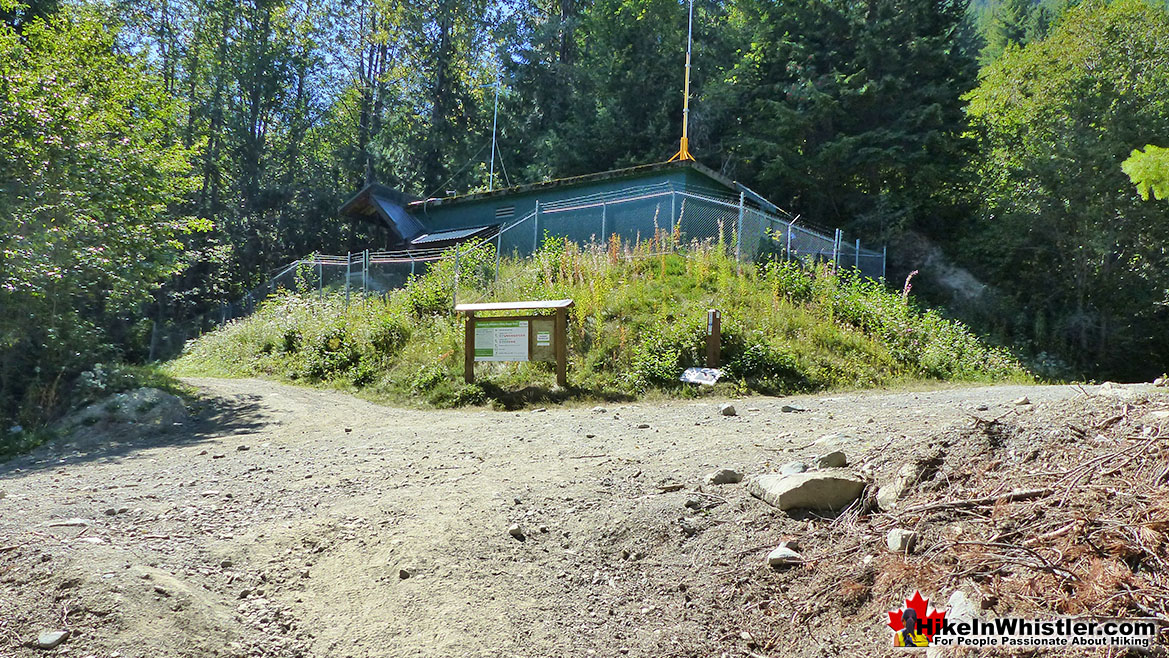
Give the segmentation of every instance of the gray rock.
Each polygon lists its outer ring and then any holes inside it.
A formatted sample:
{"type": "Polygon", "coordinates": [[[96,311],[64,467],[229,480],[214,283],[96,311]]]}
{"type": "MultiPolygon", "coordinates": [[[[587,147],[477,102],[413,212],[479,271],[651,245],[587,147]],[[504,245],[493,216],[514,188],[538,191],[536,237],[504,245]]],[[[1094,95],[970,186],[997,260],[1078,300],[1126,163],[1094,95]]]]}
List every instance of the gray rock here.
{"type": "Polygon", "coordinates": [[[704,478],[704,482],[709,485],[719,485],[737,483],[743,481],[743,474],[732,469],[724,468],[709,474],[704,478]]]}
{"type": "Polygon", "coordinates": [[[689,498],[684,503],[684,507],[691,509],[699,509],[702,505],[702,501],[696,498],[689,498]]]}
{"type": "Polygon", "coordinates": [[[607,409],[601,406],[595,406],[592,408],[592,412],[597,413],[606,413],[607,409]]]}
{"type": "Polygon", "coordinates": [[[786,413],[796,413],[806,411],[806,410],[801,408],[790,405],[783,405],[781,408],[781,412],[786,413]]]}
{"type": "Polygon", "coordinates": [[[893,481],[880,486],[877,495],[877,503],[879,508],[883,511],[888,512],[894,510],[898,502],[910,485],[904,478],[898,478],[893,481]]]}
{"type": "Polygon", "coordinates": [[[250,447],[246,445],[240,445],[235,449],[238,451],[246,451],[250,450],[250,447]]]}
{"type": "Polygon", "coordinates": [[[637,426],[638,429],[649,429],[650,425],[646,423],[642,423],[637,426]]]}
{"type": "Polygon", "coordinates": [[[946,616],[947,620],[971,622],[979,618],[978,611],[978,607],[963,591],[957,590],[949,597],[948,603],[948,607],[946,616]]]}
{"type": "Polygon", "coordinates": [[[0,489],[0,500],[4,499],[5,498],[7,494],[5,490],[0,489]]]}
{"type": "Polygon", "coordinates": [[[1031,402],[1027,396],[1023,396],[1012,401],[1012,404],[1016,406],[1021,406],[1031,404],[1031,402]]]}
{"type": "Polygon", "coordinates": [[[403,568],[399,570],[398,576],[400,580],[404,580],[410,578],[413,574],[410,569],[403,568]]]}
{"type": "Polygon", "coordinates": [[[48,631],[40,633],[35,644],[35,648],[47,650],[52,649],[60,645],[69,637],[70,633],[67,629],[62,631],[48,631]]]}
{"type": "Polygon", "coordinates": [[[724,403],[719,406],[719,413],[724,416],[736,416],[737,412],[735,408],[732,404],[728,403],[724,403]]]}
{"type": "Polygon", "coordinates": [[[1112,382],[1104,382],[1095,393],[1097,396],[1108,397],[1119,399],[1130,399],[1135,397],[1135,393],[1122,385],[1112,382]]]}
{"type": "Polygon", "coordinates": [[[915,532],[910,530],[899,528],[894,528],[888,533],[887,540],[887,547],[892,551],[899,553],[908,553],[913,551],[919,535],[915,532]]]}
{"type": "Polygon", "coordinates": [[[811,472],[787,475],[779,474],[770,474],[757,477],[748,484],[749,493],[782,510],[798,509],[839,510],[849,505],[861,495],[866,484],[864,480],[854,475],[839,473],[811,472]]]}
{"type": "Polygon", "coordinates": [[[767,555],[767,564],[772,567],[781,567],[798,565],[803,563],[803,559],[801,554],[791,548],[786,543],[782,543],[767,555]]]}
{"type": "Polygon", "coordinates": [[[807,472],[808,468],[805,463],[798,461],[794,461],[783,465],[780,469],[780,475],[790,475],[807,472]]]}
{"type": "Polygon", "coordinates": [[[104,514],[108,516],[114,516],[118,513],[116,508],[106,508],[108,509],[104,510],[104,514]]]}
{"type": "Polygon", "coordinates": [[[1167,379],[1160,377],[1153,379],[1152,385],[1156,387],[1165,387],[1167,384],[1167,379]]]}
{"type": "Polygon", "coordinates": [[[846,455],[843,451],[833,451],[817,458],[815,463],[818,468],[837,468],[847,466],[848,462],[846,455]]]}
{"type": "Polygon", "coordinates": [[[508,534],[515,538],[522,538],[524,535],[522,527],[518,524],[512,524],[508,529],[508,534]]]}
{"type": "Polygon", "coordinates": [[[877,497],[877,503],[880,509],[887,512],[895,509],[898,501],[905,495],[908,490],[920,480],[926,471],[926,460],[917,460],[904,464],[899,470],[897,477],[891,481],[881,485],[878,490],[877,497]]]}
{"type": "Polygon", "coordinates": [[[221,561],[219,566],[224,569],[227,569],[233,567],[233,562],[229,559],[225,559],[221,561]]]}

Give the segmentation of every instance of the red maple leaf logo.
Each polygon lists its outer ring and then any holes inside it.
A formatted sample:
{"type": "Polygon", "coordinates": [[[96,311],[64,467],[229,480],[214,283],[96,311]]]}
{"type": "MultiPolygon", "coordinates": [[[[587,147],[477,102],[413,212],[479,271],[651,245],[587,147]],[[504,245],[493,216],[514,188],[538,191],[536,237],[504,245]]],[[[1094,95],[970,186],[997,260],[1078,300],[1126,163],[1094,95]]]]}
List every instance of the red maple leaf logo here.
{"type": "Polygon", "coordinates": [[[946,614],[946,609],[938,610],[929,606],[929,600],[922,597],[919,591],[915,591],[913,597],[905,600],[905,607],[888,612],[889,619],[887,626],[896,633],[904,629],[902,614],[906,608],[914,609],[918,619],[921,623],[921,631],[931,643],[935,633],[941,630],[946,614]]]}

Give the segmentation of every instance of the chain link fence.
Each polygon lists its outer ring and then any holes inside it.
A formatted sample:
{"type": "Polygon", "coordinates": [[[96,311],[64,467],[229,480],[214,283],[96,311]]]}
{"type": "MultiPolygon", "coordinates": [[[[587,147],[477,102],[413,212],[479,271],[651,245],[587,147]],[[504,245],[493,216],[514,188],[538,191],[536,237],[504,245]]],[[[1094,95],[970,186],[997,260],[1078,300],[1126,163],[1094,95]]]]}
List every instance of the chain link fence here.
{"type": "Polygon", "coordinates": [[[666,183],[571,198],[542,205],[538,203],[532,213],[503,225],[481,243],[456,249],[437,249],[406,251],[367,251],[338,256],[315,254],[282,267],[266,282],[235,302],[223,304],[198,317],[162,326],[157,322],[151,341],[151,359],[178,354],[185,342],[226,322],[251,314],[259,303],[279,290],[310,294],[344,294],[347,300],[351,295],[381,294],[407,286],[412,277],[420,276],[441,259],[453,258],[458,272],[458,259],[470,249],[494,248],[497,266],[502,257],[524,258],[538,251],[546,236],[566,239],[581,244],[608,243],[636,249],[642,242],[650,240],[679,247],[721,245],[741,261],[771,259],[831,262],[842,268],[854,268],[870,278],[885,277],[885,252],[864,248],[859,239],[847,240],[841,230],[825,230],[778,209],[760,207],[745,191],[734,197],[723,190],[687,188],[681,191],[666,183]]]}

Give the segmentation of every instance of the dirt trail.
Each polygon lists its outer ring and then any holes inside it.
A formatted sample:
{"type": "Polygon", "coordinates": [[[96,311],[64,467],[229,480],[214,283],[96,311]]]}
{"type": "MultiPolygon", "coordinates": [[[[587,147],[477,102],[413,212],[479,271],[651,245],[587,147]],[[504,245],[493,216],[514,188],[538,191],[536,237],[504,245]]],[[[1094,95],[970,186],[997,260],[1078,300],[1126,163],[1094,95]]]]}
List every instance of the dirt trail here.
{"type": "MultiPolygon", "coordinates": [[[[502,412],[482,410],[428,411],[385,408],[349,396],[252,380],[191,380],[204,398],[186,422],[160,431],[115,430],[115,435],[76,436],[0,467],[0,656],[44,655],[21,645],[44,631],[68,628],[73,635],[55,651],[77,656],[386,656],[747,655],[755,644],[735,622],[745,607],[735,594],[735,580],[751,573],[773,578],[762,559],[779,540],[818,521],[786,515],[747,495],[742,485],[699,488],[702,475],[724,466],[753,475],[839,447],[860,470],[888,473],[929,436],[983,418],[1019,413],[1012,400],[1025,394],[1038,407],[1083,395],[1075,387],[1003,387],[734,400],[738,416],[721,416],[717,400],[502,412]],[[521,525],[522,539],[508,534],[511,524],[521,525]]],[[[888,638],[851,633],[846,624],[825,641],[835,655],[871,656],[888,638]]]]}

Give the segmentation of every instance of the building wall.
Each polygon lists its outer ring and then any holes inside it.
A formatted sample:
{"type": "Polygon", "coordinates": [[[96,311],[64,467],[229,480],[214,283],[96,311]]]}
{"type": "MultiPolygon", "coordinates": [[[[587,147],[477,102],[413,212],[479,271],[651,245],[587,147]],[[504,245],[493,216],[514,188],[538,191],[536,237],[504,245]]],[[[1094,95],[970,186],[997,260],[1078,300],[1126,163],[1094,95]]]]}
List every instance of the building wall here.
{"type": "Polygon", "coordinates": [[[719,190],[724,194],[730,191],[724,184],[694,169],[681,168],[672,170],[649,172],[636,176],[583,182],[578,184],[536,189],[449,204],[431,205],[414,210],[414,216],[431,231],[445,230],[492,224],[510,224],[534,212],[538,199],[542,208],[538,224],[532,219],[503,235],[502,248],[503,253],[531,253],[541,240],[545,232],[581,243],[606,240],[606,234],[617,233],[627,242],[652,237],[655,227],[671,227],[682,213],[681,200],[668,194],[651,195],[643,200],[603,204],[599,201],[589,207],[564,211],[565,202],[593,195],[611,194],[634,188],[650,187],[663,192],[668,189],[697,192],[719,190]]]}

